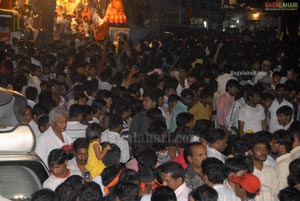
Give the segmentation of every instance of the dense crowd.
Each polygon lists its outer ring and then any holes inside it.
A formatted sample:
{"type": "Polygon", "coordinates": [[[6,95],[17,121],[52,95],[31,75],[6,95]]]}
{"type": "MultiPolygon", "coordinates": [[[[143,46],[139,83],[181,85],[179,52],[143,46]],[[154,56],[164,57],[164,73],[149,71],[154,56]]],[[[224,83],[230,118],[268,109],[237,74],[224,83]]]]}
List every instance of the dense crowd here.
{"type": "Polygon", "coordinates": [[[188,201],[209,200],[214,201],[259,200],[300,200],[300,90],[299,40],[293,41],[277,38],[273,30],[261,29],[251,32],[246,30],[242,32],[190,31],[189,36],[169,32],[157,37],[147,37],[135,44],[125,35],[118,35],[114,41],[106,39],[102,41],[56,40],[48,44],[40,44],[33,42],[14,39],[12,44],[0,43],[0,59],[1,63],[0,76],[1,87],[15,90],[26,95],[28,105],[23,115],[23,123],[31,127],[37,139],[35,152],[48,167],[52,175],[42,184],[44,188],[32,194],[32,200],[117,200],[188,201]]]}

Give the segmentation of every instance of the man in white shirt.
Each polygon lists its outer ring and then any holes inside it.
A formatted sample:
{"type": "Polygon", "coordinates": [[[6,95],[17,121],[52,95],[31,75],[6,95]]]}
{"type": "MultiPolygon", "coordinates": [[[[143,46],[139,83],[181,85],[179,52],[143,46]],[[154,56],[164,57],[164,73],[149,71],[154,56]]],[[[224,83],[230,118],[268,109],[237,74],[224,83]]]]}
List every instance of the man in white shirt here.
{"type": "Polygon", "coordinates": [[[262,137],[258,134],[252,134],[252,138],[248,141],[248,153],[251,158],[252,158],[253,162],[254,169],[253,174],[258,177],[263,185],[265,185],[271,189],[272,194],[277,194],[278,192],[278,187],[279,185],[275,169],[264,164],[264,163],[267,159],[267,156],[269,152],[268,147],[269,146],[267,140],[263,137],[262,137]]]}
{"type": "Polygon", "coordinates": [[[45,180],[43,184],[43,188],[47,188],[51,190],[55,191],[56,187],[65,181],[69,176],[74,175],[79,175],[81,176],[80,172],[77,172],[73,170],[69,170],[67,167],[67,156],[66,152],[62,149],[53,149],[50,153],[48,159],[48,165],[50,169],[51,173],[51,175],[45,180]]]}
{"type": "Polygon", "coordinates": [[[65,132],[68,116],[68,112],[62,109],[58,108],[53,108],[55,109],[52,109],[49,115],[50,126],[42,135],[38,137],[35,152],[42,160],[46,165],[48,164],[47,160],[49,154],[51,150],[55,149],[59,149],[63,147],[67,151],[71,150],[73,141],[71,137],[67,134],[65,132]]]}
{"type": "Polygon", "coordinates": [[[32,119],[29,123],[29,124],[32,129],[34,133],[37,138],[41,135],[41,133],[38,127],[38,121],[40,117],[46,114],[48,114],[48,112],[47,108],[39,103],[35,104],[35,105],[32,110],[32,119]]]}
{"type": "Polygon", "coordinates": [[[291,124],[292,124],[293,110],[291,107],[287,106],[281,106],[276,112],[278,123],[279,125],[275,131],[280,129],[287,130],[288,130],[291,124]]]}
{"type": "Polygon", "coordinates": [[[27,100],[27,103],[32,109],[36,103],[37,102],[35,102],[37,98],[38,92],[37,88],[36,88],[33,86],[28,86],[25,91],[25,95],[27,100]]]}
{"type": "Polygon", "coordinates": [[[265,119],[265,113],[263,107],[259,104],[260,102],[260,95],[258,91],[253,87],[249,87],[247,91],[247,99],[246,104],[242,106],[239,110],[238,115],[238,120],[239,132],[240,136],[241,136],[249,131],[250,129],[252,133],[254,133],[262,130],[266,130],[265,119]]]}
{"type": "Polygon", "coordinates": [[[276,113],[278,109],[282,106],[286,106],[285,105],[290,107],[293,108],[292,104],[286,100],[284,99],[285,85],[281,84],[278,84],[276,87],[275,94],[275,98],[273,102],[272,103],[271,107],[269,108],[270,114],[270,126],[269,131],[272,132],[273,132],[279,128],[280,126],[278,122],[277,116],[276,113]]]}
{"type": "Polygon", "coordinates": [[[234,174],[230,175],[230,181],[236,184],[235,192],[237,196],[241,198],[242,201],[247,200],[247,201],[254,200],[254,199],[259,192],[261,187],[261,184],[259,178],[252,174],[247,173],[240,176],[234,174]]]}
{"type": "Polygon", "coordinates": [[[227,145],[228,138],[224,131],[221,129],[216,129],[209,133],[209,134],[206,139],[208,143],[207,150],[207,157],[214,157],[225,163],[226,156],[220,152],[223,152],[226,148],[228,144],[227,145]]]}
{"type": "Polygon", "coordinates": [[[87,127],[88,126],[83,124],[79,122],[81,122],[83,118],[82,111],[83,107],[81,105],[77,104],[74,104],[70,106],[69,111],[69,120],[67,123],[66,132],[70,135],[73,140],[75,140],[78,138],[85,138],[86,134],[85,132],[87,127]]]}
{"type": "Polygon", "coordinates": [[[130,158],[130,154],[128,141],[127,141],[121,137],[119,132],[121,131],[123,124],[123,120],[121,116],[116,116],[112,115],[109,120],[109,129],[104,131],[101,136],[101,142],[107,142],[116,144],[120,149],[121,151],[121,158],[120,162],[122,163],[126,163],[130,158]]]}
{"type": "Polygon", "coordinates": [[[192,191],[186,185],[184,181],[185,172],[181,165],[179,163],[173,162],[167,162],[160,166],[159,170],[160,168],[159,174],[164,186],[168,186],[172,189],[174,190],[177,200],[178,201],[188,201],[189,199],[189,193],[192,191]]]}
{"type": "Polygon", "coordinates": [[[218,195],[218,201],[236,201],[241,200],[236,197],[234,192],[227,186],[223,184],[225,177],[224,170],[225,172],[225,165],[219,160],[215,158],[208,158],[203,161],[201,166],[203,171],[203,175],[204,183],[209,186],[213,188],[217,191],[218,195]]]}
{"type": "Polygon", "coordinates": [[[292,146],[292,141],[290,137],[290,133],[288,131],[284,130],[276,130],[272,136],[272,140],[270,144],[272,153],[278,154],[278,156],[276,159],[276,163],[275,170],[278,178],[279,184],[279,190],[280,190],[288,186],[287,178],[289,174],[289,164],[291,161],[291,155],[289,152],[292,146]]]}
{"type": "Polygon", "coordinates": [[[75,155],[75,157],[71,160],[68,163],[68,168],[71,170],[73,170],[81,173],[82,176],[86,170],[85,167],[87,163],[88,155],[88,151],[89,141],[85,138],[79,138],[75,140],[73,144],[73,148],[75,155]]]}
{"type": "Polygon", "coordinates": [[[29,74],[28,86],[30,86],[35,87],[38,91],[39,94],[41,91],[40,85],[41,83],[40,77],[42,73],[42,71],[41,67],[34,64],[31,64],[30,68],[31,70],[31,74],[29,74]]]}

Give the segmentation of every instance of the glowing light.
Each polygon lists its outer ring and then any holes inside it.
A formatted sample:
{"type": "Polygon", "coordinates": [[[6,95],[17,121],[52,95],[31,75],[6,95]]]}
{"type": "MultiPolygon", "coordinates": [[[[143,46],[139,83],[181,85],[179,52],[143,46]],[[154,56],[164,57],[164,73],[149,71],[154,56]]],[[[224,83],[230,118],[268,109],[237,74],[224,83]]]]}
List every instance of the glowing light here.
{"type": "Polygon", "coordinates": [[[240,21],[238,20],[236,20],[236,22],[238,25],[240,21]]]}
{"type": "Polygon", "coordinates": [[[260,17],[259,16],[259,13],[253,13],[253,17],[256,18],[260,17]]]}
{"type": "Polygon", "coordinates": [[[207,21],[204,21],[204,27],[207,28],[207,21]]]}

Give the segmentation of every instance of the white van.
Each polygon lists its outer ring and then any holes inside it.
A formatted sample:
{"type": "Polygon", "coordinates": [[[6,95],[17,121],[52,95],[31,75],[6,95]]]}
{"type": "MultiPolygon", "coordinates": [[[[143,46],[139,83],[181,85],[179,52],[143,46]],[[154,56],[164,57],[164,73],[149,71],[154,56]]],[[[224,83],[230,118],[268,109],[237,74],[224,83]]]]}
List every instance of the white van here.
{"type": "Polygon", "coordinates": [[[11,200],[30,200],[31,194],[36,191],[42,188],[43,182],[48,178],[50,174],[45,165],[37,155],[36,157],[33,153],[35,146],[35,136],[31,129],[28,125],[19,125],[11,129],[0,130],[0,195],[11,200]]]}

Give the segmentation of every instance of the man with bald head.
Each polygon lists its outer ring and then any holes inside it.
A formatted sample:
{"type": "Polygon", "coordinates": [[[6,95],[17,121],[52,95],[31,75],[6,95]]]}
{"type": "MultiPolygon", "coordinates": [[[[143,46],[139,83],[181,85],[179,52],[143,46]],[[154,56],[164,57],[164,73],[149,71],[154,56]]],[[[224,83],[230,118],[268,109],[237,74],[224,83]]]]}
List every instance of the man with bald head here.
{"type": "Polygon", "coordinates": [[[185,171],[185,182],[189,188],[193,190],[200,186],[204,184],[202,177],[202,170],[201,166],[203,159],[204,161],[207,157],[206,148],[199,142],[192,142],[184,151],[184,157],[185,161],[188,165],[185,171]]]}

